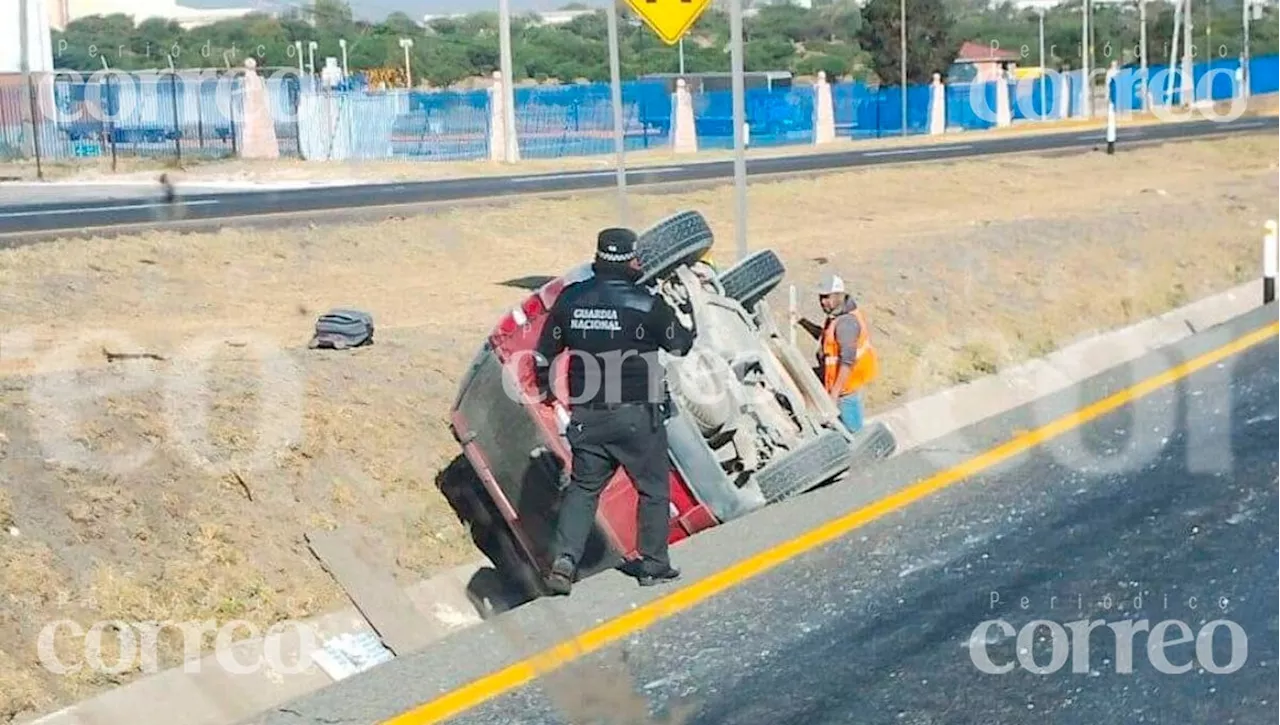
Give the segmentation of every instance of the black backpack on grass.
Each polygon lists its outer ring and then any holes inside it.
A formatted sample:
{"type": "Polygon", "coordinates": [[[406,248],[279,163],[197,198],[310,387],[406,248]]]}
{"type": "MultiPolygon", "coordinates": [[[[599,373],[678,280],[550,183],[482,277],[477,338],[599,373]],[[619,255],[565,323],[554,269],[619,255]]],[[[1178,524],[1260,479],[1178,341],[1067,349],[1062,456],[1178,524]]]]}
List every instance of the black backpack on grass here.
{"type": "Polygon", "coordinates": [[[309,344],[310,349],[345,349],[372,344],[375,329],[372,316],[359,310],[341,308],[331,310],[318,318],[313,336],[309,344]]]}

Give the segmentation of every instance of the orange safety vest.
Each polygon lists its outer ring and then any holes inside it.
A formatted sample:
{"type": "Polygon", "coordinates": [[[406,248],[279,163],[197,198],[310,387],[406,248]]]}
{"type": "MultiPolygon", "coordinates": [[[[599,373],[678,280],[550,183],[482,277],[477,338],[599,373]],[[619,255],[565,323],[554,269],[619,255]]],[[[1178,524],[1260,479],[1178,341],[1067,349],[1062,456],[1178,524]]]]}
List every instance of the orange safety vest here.
{"type": "MultiPolygon", "coordinates": [[[[852,394],[872,380],[878,374],[878,362],[875,350],[870,341],[869,327],[859,307],[850,312],[858,321],[860,330],[856,343],[857,349],[856,358],[844,389],[838,392],[840,396],[852,394]]],[[[835,332],[836,322],[839,316],[829,318],[823,329],[821,340],[821,349],[824,387],[830,390],[838,378],[840,365],[840,351],[835,332]]]]}

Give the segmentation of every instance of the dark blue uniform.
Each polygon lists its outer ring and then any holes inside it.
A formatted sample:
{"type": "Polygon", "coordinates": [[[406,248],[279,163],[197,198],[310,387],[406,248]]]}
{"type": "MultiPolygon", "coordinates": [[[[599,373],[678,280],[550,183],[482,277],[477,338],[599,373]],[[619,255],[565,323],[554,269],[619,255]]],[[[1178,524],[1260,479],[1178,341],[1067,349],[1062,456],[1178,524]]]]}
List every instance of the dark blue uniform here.
{"type": "Polygon", "coordinates": [[[679,322],[666,302],[635,283],[640,270],[635,258],[635,233],[624,229],[606,229],[600,233],[592,278],[565,286],[552,309],[538,345],[540,387],[549,396],[549,365],[560,353],[569,352],[568,387],[571,417],[566,434],[572,453],[571,482],[561,504],[555,539],[555,558],[548,584],[557,593],[567,594],[595,519],[600,491],[620,464],[627,470],[638,491],[638,577],[643,585],[674,579],[680,573],[671,567],[667,550],[670,499],[668,450],[665,425],[667,401],[664,372],[658,360],[658,349],[682,356],[691,349],[694,335],[679,322]]]}

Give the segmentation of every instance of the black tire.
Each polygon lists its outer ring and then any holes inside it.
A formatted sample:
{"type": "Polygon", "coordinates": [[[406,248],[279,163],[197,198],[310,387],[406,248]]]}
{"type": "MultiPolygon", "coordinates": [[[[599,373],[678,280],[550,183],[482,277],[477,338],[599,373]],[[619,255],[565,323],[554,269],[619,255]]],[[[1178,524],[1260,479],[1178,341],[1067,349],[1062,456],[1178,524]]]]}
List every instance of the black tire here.
{"type": "Polygon", "coordinates": [[[515,540],[510,527],[487,496],[484,500],[490,509],[490,516],[495,517],[495,522],[490,528],[491,548],[496,550],[498,561],[493,561],[499,575],[506,583],[508,592],[516,595],[521,601],[514,604],[521,604],[545,596],[548,592],[539,570],[528,560],[515,540]]]}
{"type": "Polygon", "coordinates": [[[744,309],[750,310],[780,284],[785,277],[786,270],[779,257],[772,250],[764,249],[751,254],[721,274],[719,279],[726,295],[740,303],[744,309]]]}
{"type": "Polygon", "coordinates": [[[663,219],[640,234],[637,244],[637,252],[642,270],[639,284],[649,284],[682,265],[694,263],[713,246],[714,236],[705,218],[698,211],[684,211],[663,219]]]}
{"type": "Polygon", "coordinates": [[[754,475],[753,479],[768,503],[774,503],[797,495],[817,487],[850,467],[854,457],[854,452],[845,436],[839,431],[827,429],[820,435],[797,449],[774,461],[754,475]]]}
{"type": "Polygon", "coordinates": [[[852,442],[855,461],[860,464],[887,458],[893,455],[896,451],[896,439],[890,429],[878,420],[866,425],[855,434],[852,442]]]}
{"type": "Polygon", "coordinates": [[[491,562],[504,582],[507,592],[517,595],[525,602],[545,595],[544,583],[536,567],[524,556],[507,523],[467,458],[459,454],[438,476],[437,484],[461,522],[467,529],[474,544],[491,562]]]}

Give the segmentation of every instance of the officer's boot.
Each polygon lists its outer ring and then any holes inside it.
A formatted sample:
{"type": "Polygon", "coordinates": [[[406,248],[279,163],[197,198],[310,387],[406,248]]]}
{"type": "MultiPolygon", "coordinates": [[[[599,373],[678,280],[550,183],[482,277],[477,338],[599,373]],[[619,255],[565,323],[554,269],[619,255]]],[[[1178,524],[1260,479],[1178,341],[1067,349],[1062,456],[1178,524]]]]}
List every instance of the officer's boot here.
{"type": "Polygon", "coordinates": [[[570,594],[576,568],[572,559],[566,555],[562,555],[553,562],[550,573],[546,580],[547,587],[552,594],[564,596],[570,594]]]}
{"type": "Polygon", "coordinates": [[[642,564],[638,572],[637,580],[640,586],[653,586],[677,580],[681,575],[681,571],[668,563],[664,565],[657,564],[652,560],[642,560],[642,564]]]}

